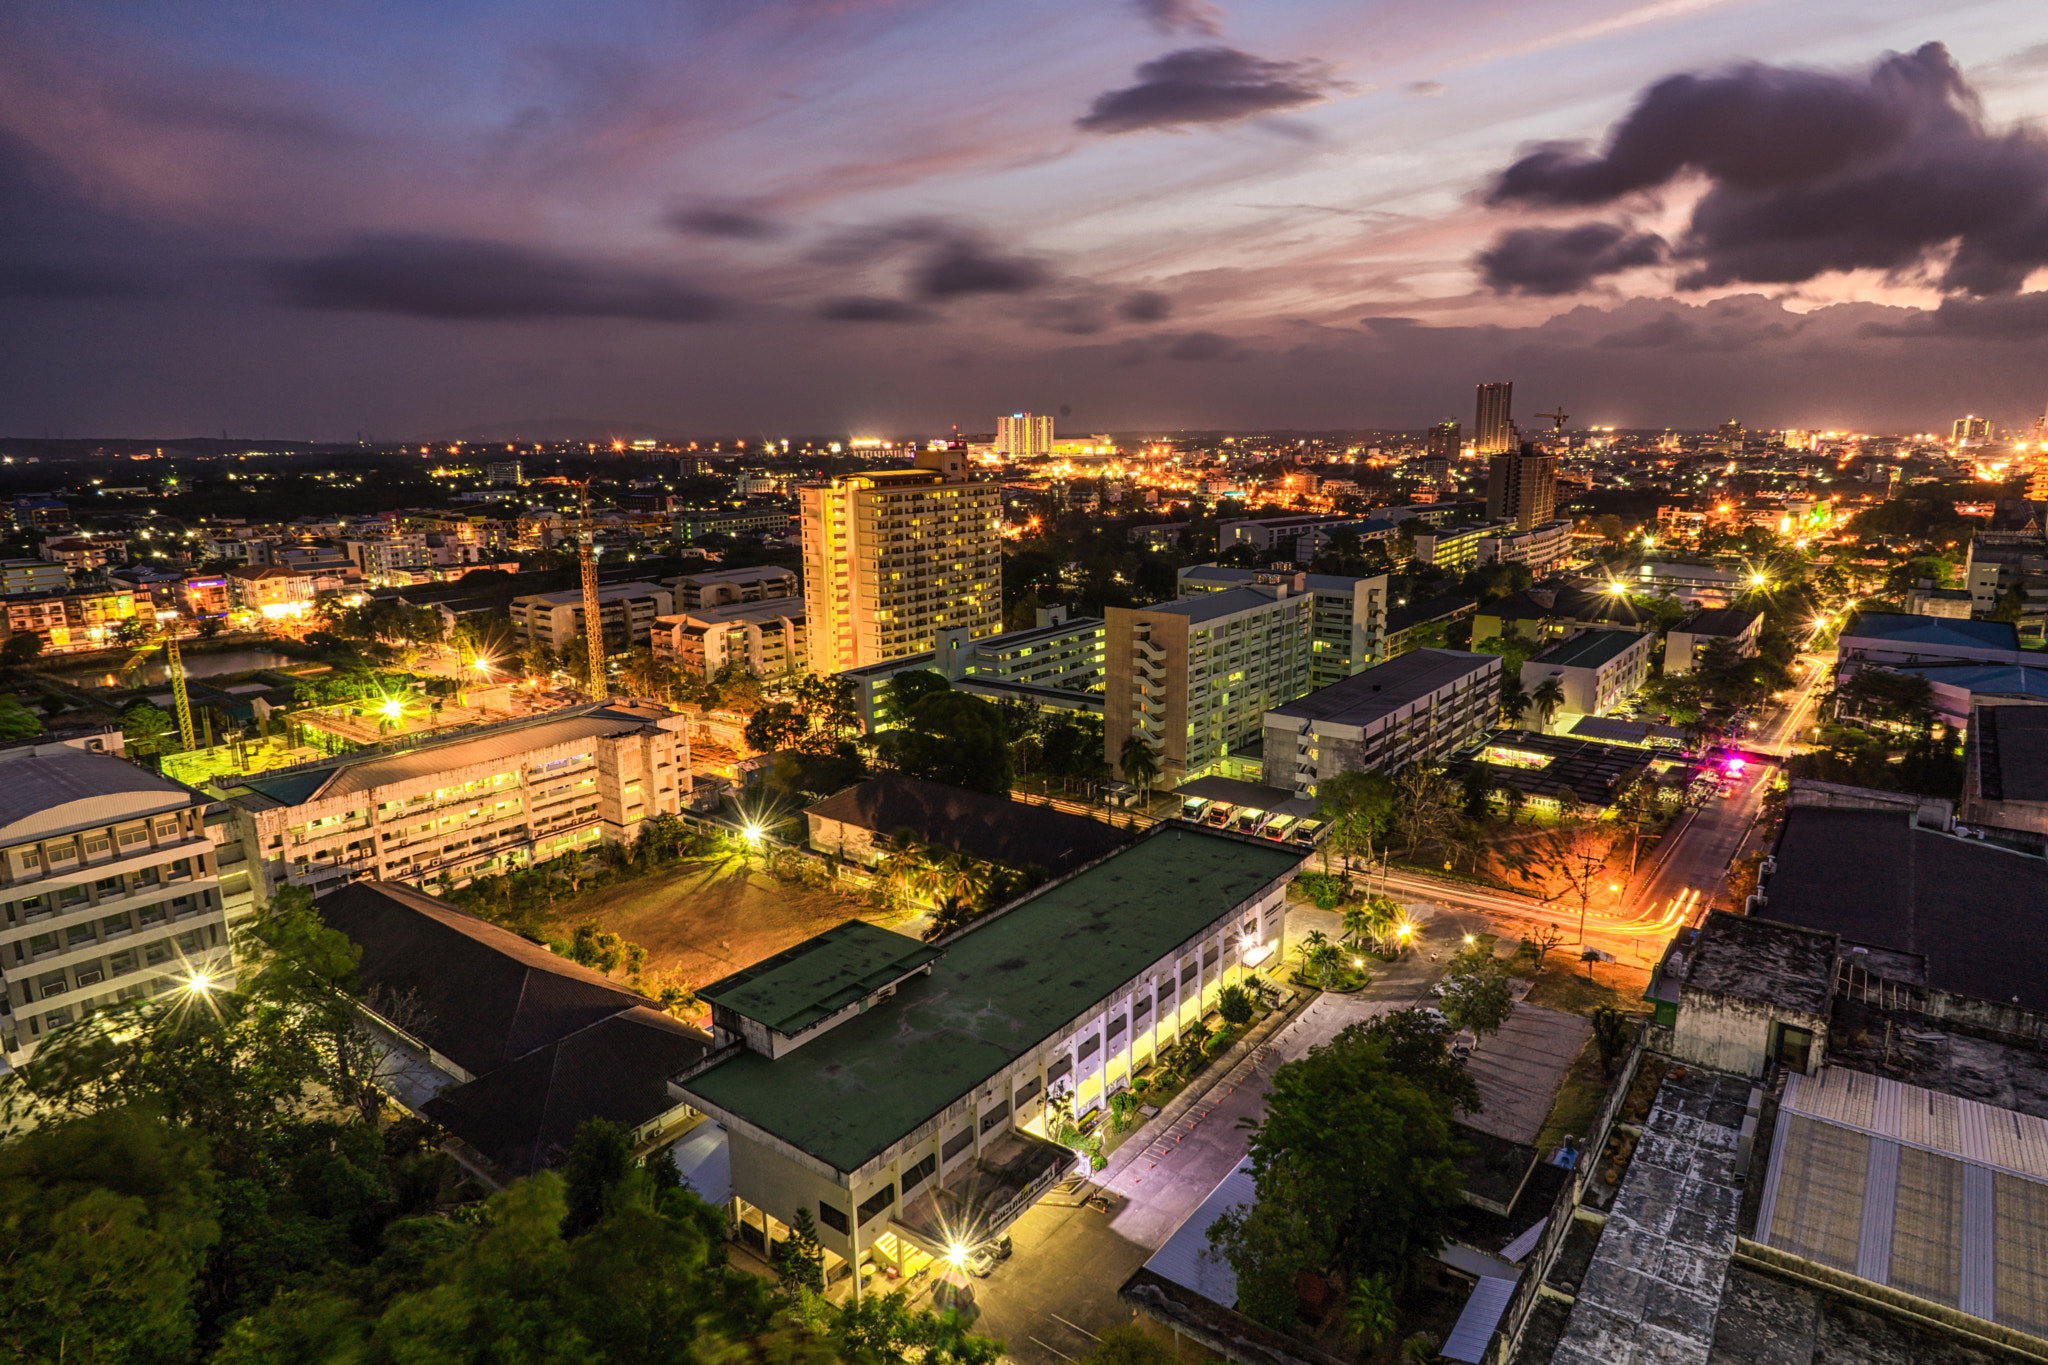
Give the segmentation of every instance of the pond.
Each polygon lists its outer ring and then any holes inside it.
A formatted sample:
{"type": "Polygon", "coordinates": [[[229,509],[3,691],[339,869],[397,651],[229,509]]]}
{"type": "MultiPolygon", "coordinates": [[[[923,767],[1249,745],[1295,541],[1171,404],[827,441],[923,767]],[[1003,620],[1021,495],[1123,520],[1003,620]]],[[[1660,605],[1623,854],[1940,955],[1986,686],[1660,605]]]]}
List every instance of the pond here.
{"type": "MultiPolygon", "coordinates": [[[[204,653],[185,652],[182,659],[187,678],[205,678],[289,665],[299,662],[286,655],[270,650],[244,647],[204,653]]],[[[49,676],[80,686],[106,688],[167,685],[169,681],[168,667],[162,650],[150,654],[136,675],[121,675],[109,669],[104,662],[86,667],[39,669],[49,676]]]]}

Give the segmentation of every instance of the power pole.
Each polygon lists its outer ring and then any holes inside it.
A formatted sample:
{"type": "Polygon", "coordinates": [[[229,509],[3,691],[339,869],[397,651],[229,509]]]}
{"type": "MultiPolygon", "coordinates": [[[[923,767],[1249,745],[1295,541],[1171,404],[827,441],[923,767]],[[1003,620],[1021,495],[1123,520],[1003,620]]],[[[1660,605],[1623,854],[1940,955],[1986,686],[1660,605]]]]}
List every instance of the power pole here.
{"type": "Polygon", "coordinates": [[[609,697],[605,670],[605,650],[594,542],[594,526],[591,520],[587,479],[580,485],[581,515],[578,532],[578,551],[581,574],[586,630],[588,693],[593,701],[604,701],[609,697]]]}

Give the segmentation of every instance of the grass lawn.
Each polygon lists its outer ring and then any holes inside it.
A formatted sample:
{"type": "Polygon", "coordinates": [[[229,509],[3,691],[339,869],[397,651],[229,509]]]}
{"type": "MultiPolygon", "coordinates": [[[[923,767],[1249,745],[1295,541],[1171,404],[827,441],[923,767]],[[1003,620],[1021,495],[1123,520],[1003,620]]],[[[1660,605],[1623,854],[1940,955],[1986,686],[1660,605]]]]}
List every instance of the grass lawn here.
{"type": "Polygon", "coordinates": [[[889,928],[901,928],[910,921],[905,915],[880,912],[863,901],[831,892],[784,884],[759,871],[744,870],[732,859],[686,862],[671,871],[608,886],[559,903],[550,921],[551,931],[566,937],[576,925],[590,920],[647,949],[649,972],[675,973],[694,986],[706,985],[854,917],[889,928]]]}
{"type": "Polygon", "coordinates": [[[1585,963],[1575,960],[1576,950],[1568,945],[1552,951],[1534,980],[1526,1002],[1556,1010],[1590,1016],[1596,1008],[1605,1005],[1630,1013],[1645,1013],[1643,994],[1650,980],[1649,970],[1621,963],[1585,963]],[[1590,964],[1592,980],[1587,979],[1590,964]]]}
{"type": "Polygon", "coordinates": [[[1601,1066],[1596,1042],[1589,1038],[1568,1073],[1555,1099],[1550,1113],[1539,1132],[1535,1144],[1539,1153],[1546,1155],[1555,1149],[1567,1133],[1585,1138],[1597,1115],[1608,1091],[1608,1081],[1601,1066]]]}

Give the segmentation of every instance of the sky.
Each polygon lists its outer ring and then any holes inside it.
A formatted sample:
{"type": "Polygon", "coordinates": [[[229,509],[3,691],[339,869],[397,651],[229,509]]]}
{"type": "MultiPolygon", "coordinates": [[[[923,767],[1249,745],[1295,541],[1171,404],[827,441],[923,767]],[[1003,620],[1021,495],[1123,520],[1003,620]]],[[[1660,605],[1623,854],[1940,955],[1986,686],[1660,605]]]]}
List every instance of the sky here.
{"type": "Polygon", "coordinates": [[[1471,414],[1474,383],[1512,379],[1519,417],[1561,404],[1578,425],[1933,430],[1967,411],[2025,431],[2048,406],[2048,8],[2032,0],[1124,0],[918,3],[914,0],[323,0],[15,0],[0,10],[0,435],[428,439],[466,436],[891,434],[992,428],[999,411],[1059,412],[1061,431],[1414,427],[1471,414]]]}

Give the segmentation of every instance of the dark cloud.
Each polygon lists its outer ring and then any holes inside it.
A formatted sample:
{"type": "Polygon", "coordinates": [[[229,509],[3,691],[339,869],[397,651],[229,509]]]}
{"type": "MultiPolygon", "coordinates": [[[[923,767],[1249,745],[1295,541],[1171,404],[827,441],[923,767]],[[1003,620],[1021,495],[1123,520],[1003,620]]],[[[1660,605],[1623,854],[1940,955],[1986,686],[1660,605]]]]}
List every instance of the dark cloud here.
{"type": "Polygon", "coordinates": [[[148,285],[123,269],[106,265],[88,266],[64,263],[0,263],[0,298],[31,300],[81,300],[97,298],[134,298],[154,292],[148,285]]]}
{"type": "Polygon", "coordinates": [[[1445,84],[1434,80],[1425,80],[1411,83],[1405,87],[1407,94],[1425,97],[1435,97],[1447,94],[1450,88],[1445,84]]]}
{"type": "Polygon", "coordinates": [[[1168,359],[1195,362],[1206,362],[1230,357],[1234,349],[1234,342],[1229,338],[1211,331],[1196,331],[1185,334],[1168,346],[1164,353],[1168,359]]]}
{"type": "Polygon", "coordinates": [[[1599,349],[1645,350],[1679,347],[1693,340],[1697,334],[1691,323],[1683,317],[1667,314],[1637,325],[1600,336],[1593,344],[1599,349]]]}
{"type": "Polygon", "coordinates": [[[1219,7],[1204,0],[1133,0],[1134,7],[1159,33],[1166,34],[1191,33],[1209,37],[1221,36],[1224,13],[1219,7]]]}
{"type": "Polygon", "coordinates": [[[692,209],[679,209],[669,215],[667,220],[676,230],[690,235],[738,241],[767,241],[782,237],[787,229],[780,222],[750,210],[733,207],[706,206],[692,209]]]}
{"type": "Polygon", "coordinates": [[[914,282],[921,295],[935,300],[975,294],[1019,293],[1034,290],[1047,282],[1046,271],[1036,262],[1026,258],[1000,254],[974,238],[962,235],[943,243],[922,262],[914,273],[914,282]]]}
{"type": "Polygon", "coordinates": [[[392,235],[367,238],[335,254],[285,264],[278,268],[278,279],[286,300],[303,308],[376,312],[444,319],[485,320],[590,317],[627,318],[667,322],[700,322],[720,317],[727,311],[717,298],[672,278],[651,272],[584,262],[556,254],[474,239],[392,235]]]}
{"type": "Polygon", "coordinates": [[[1132,293],[1122,300],[1117,309],[1118,315],[1126,321],[1144,323],[1161,321],[1170,316],[1172,309],[1171,300],[1163,294],[1153,291],[1140,290],[1132,293]]]}
{"type": "Polygon", "coordinates": [[[1574,293],[1586,288],[1598,277],[1660,262],[1666,246],[1662,238],[1654,234],[1636,233],[1615,223],[1591,223],[1569,228],[1532,227],[1505,231],[1476,259],[1484,281],[1497,292],[1550,296],[1574,293]]]}
{"type": "Polygon", "coordinates": [[[850,296],[828,300],[817,309],[817,316],[826,320],[865,323],[913,323],[931,321],[935,315],[929,310],[898,299],[873,296],[850,296]]]}
{"type": "Polygon", "coordinates": [[[1501,172],[1488,196],[1493,205],[1588,208],[1664,187],[1691,173],[1709,183],[1672,255],[1686,267],[1680,287],[1703,288],[1742,282],[1792,285],[1835,271],[1878,269],[1894,276],[1911,276],[1953,246],[1937,280],[1942,289],[1982,295],[2014,292],[2034,268],[2048,263],[2048,140],[2031,130],[1992,130],[1982,122],[1976,97],[1941,44],[1929,44],[1907,55],[1890,55],[1865,75],[1843,75],[1746,64],[1721,74],[1672,76],[1648,88],[1596,155],[1575,144],[1541,145],[1501,172]]]}
{"type": "Polygon", "coordinates": [[[1094,299],[1086,297],[1061,297],[1041,300],[1030,310],[1029,319],[1033,325],[1043,329],[1070,335],[1092,335],[1105,329],[1106,323],[1102,310],[1094,299]]]}
{"type": "Polygon", "coordinates": [[[1100,94],[1077,126],[1086,131],[1112,134],[1202,124],[1226,123],[1317,103],[1326,98],[1333,85],[1326,67],[1319,62],[1267,60],[1228,47],[1214,46],[1176,51],[1137,67],[1138,84],[1100,94]]]}
{"type": "Polygon", "coordinates": [[[1865,324],[1861,330],[1863,336],[1885,338],[1941,338],[2008,341],[2033,340],[2048,335],[2048,293],[2038,292],[2008,297],[1977,299],[1948,298],[1933,310],[1915,311],[1898,321],[1878,321],[1865,324]]]}

